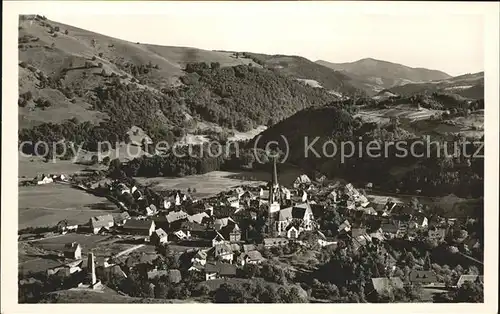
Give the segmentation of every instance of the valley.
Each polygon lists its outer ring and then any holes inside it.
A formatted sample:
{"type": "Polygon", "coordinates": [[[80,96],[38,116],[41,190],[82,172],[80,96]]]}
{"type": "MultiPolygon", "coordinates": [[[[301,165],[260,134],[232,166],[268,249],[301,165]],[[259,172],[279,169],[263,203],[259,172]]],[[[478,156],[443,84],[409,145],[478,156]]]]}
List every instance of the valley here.
{"type": "Polygon", "coordinates": [[[482,290],[484,239],[484,157],[473,157],[471,152],[484,149],[484,72],[454,76],[438,70],[411,67],[368,57],[351,63],[315,62],[301,56],[163,46],[117,39],[54,21],[39,15],[21,15],[19,19],[18,180],[19,298],[22,303],[54,302],[155,303],[277,303],[440,302],[441,298],[459,301],[483,299],[459,287],[468,276],[476,276],[464,288],[482,290]],[[401,158],[394,147],[378,158],[363,154],[371,144],[403,144],[409,146],[428,137],[439,144],[431,149],[422,146],[401,158]],[[311,147],[324,153],[325,146],[352,144],[352,154],[305,155],[304,138],[318,139],[311,147]],[[468,154],[442,155],[454,143],[461,143],[468,154]],[[379,284],[395,281],[396,286],[386,291],[379,284]],[[415,279],[420,273],[431,278],[426,282],[415,279]]]}

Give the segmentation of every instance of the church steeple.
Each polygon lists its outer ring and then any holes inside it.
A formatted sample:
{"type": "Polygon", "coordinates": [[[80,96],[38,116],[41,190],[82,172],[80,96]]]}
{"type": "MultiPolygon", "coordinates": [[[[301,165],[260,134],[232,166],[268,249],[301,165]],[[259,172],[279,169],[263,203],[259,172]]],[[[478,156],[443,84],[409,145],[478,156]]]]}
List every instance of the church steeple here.
{"type": "Polygon", "coordinates": [[[276,161],[276,157],[274,157],[273,159],[272,182],[271,180],[272,186],[273,187],[275,187],[279,185],[278,182],[277,168],[276,161]]]}
{"type": "Polygon", "coordinates": [[[274,157],[273,160],[272,172],[272,176],[271,180],[269,184],[269,212],[272,213],[280,210],[281,198],[281,189],[278,182],[277,167],[276,161],[276,157],[274,157]]]}

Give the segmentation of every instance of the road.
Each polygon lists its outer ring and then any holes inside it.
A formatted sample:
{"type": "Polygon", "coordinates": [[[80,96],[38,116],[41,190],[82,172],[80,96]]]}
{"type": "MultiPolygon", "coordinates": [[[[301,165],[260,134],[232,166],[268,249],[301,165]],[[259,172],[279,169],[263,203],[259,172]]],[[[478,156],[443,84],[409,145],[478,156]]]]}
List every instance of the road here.
{"type": "Polygon", "coordinates": [[[136,250],[146,245],[144,244],[140,244],[138,245],[137,245],[133,247],[127,249],[116,254],[114,257],[117,257],[131,253],[131,252],[136,250]]]}

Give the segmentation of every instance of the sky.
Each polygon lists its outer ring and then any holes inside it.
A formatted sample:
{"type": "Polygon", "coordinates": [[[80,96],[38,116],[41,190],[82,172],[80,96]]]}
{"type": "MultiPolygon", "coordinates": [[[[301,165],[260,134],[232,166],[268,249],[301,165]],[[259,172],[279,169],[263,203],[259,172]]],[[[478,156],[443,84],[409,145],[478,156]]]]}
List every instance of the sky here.
{"type": "Polygon", "coordinates": [[[155,15],[130,15],[106,14],[96,15],[54,12],[45,14],[49,19],[114,37],[131,41],[161,45],[193,47],[211,50],[221,50],[244,51],[271,54],[299,55],[315,61],[320,59],[331,62],[351,62],[368,57],[402,64],[412,67],[421,67],[443,71],[453,76],[484,71],[483,30],[483,20],[481,15],[466,14],[384,15],[339,14],[308,10],[299,14],[280,14],[240,10],[217,13],[212,10],[205,13],[197,11],[194,15],[187,12],[168,13],[155,15]]]}

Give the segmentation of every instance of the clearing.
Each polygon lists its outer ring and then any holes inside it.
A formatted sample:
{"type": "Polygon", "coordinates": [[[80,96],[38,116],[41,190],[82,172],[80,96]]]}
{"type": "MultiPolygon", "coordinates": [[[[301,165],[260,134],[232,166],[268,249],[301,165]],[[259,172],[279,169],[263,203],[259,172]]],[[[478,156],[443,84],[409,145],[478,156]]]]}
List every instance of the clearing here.
{"type": "MultiPolygon", "coordinates": [[[[170,190],[174,189],[186,191],[189,188],[196,189],[196,193],[191,193],[195,197],[209,197],[236,186],[245,185],[257,185],[266,184],[271,178],[271,174],[265,171],[241,172],[214,171],[200,175],[195,175],[178,178],[168,178],[164,177],[144,178],[140,177],[136,178],[139,183],[150,187],[157,191],[164,190],[170,190]]],[[[285,186],[291,186],[293,182],[302,172],[297,168],[290,168],[279,173],[279,182],[285,186]]]]}
{"type": "Polygon", "coordinates": [[[68,219],[83,223],[87,222],[90,217],[100,215],[116,212],[119,212],[118,208],[112,203],[105,198],[95,196],[73,188],[66,184],[53,183],[49,184],[36,186],[20,187],[18,192],[19,200],[19,228],[22,229],[27,227],[54,226],[61,220],[68,219]]]}

